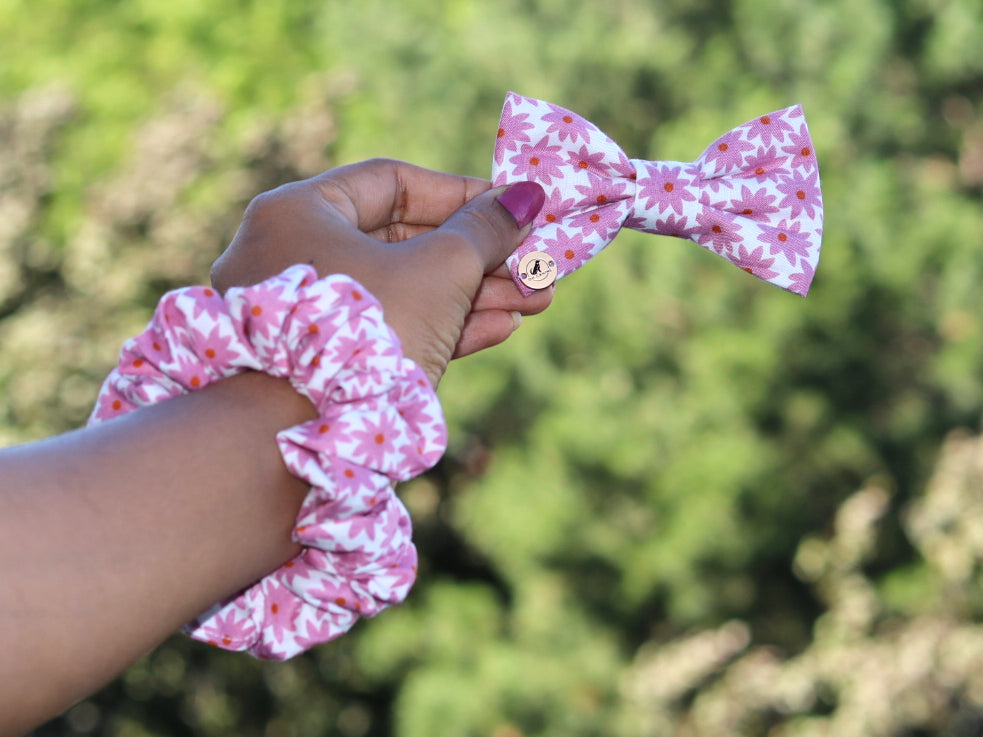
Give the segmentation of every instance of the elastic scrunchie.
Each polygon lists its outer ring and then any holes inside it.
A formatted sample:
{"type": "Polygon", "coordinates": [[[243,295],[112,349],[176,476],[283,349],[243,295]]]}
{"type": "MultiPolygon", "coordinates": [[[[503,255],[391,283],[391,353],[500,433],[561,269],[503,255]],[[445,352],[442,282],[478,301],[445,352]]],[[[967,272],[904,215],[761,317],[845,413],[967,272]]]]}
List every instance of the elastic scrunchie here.
{"type": "Polygon", "coordinates": [[[353,279],[339,274],[319,280],[313,267],[297,265],[256,286],[229,289],[225,297],[210,288],[194,287],[173,291],[163,296],[145,332],[123,344],[119,365],[104,382],[90,425],[203,387],[210,383],[251,369],[289,380],[294,388],[313,402],[320,417],[278,433],[277,441],[288,470],[311,485],[301,508],[293,534],[304,549],[297,557],[237,595],[211,608],[184,627],[190,636],[230,650],[245,650],[260,658],[282,660],[346,632],[360,616],[371,616],[405,598],[415,578],[417,560],[408,513],[393,491],[391,481],[411,479],[436,463],[446,447],[446,430],[437,396],[420,367],[403,356],[399,340],[385,322],[380,303],[353,279]]]}

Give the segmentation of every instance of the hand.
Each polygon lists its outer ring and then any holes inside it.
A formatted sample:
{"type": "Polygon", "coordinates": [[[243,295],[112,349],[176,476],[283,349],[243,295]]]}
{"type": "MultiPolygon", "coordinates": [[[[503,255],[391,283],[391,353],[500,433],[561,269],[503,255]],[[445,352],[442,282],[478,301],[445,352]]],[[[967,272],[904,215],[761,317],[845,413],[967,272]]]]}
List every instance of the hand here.
{"type": "MultiPolygon", "coordinates": [[[[334,169],[307,180],[288,184],[256,197],[248,206],[236,237],[212,267],[212,282],[218,290],[257,283],[296,263],[311,263],[321,276],[342,272],[356,279],[381,301],[387,321],[401,339],[405,354],[421,366],[435,387],[451,358],[467,355],[504,341],[518,326],[519,316],[542,312],[551,302],[552,288],[524,297],[515,286],[502,262],[521,242],[529,227],[519,228],[515,218],[497,199],[506,188],[491,189],[487,181],[431,171],[396,161],[377,159],[334,169]]],[[[525,187],[520,198],[513,195],[511,209],[529,223],[542,205],[541,191],[525,187]]]]}

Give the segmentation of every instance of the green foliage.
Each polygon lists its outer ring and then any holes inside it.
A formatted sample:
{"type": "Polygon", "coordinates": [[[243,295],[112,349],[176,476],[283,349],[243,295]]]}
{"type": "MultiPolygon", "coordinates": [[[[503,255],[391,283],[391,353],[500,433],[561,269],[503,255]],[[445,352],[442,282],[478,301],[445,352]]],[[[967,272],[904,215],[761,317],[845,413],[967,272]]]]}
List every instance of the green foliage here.
{"type": "MultiPolygon", "coordinates": [[[[957,653],[977,653],[981,517],[959,521],[930,476],[944,438],[955,428],[976,425],[983,410],[983,202],[983,11],[976,0],[660,1],[481,0],[129,2],[0,0],[0,438],[13,442],[81,424],[122,339],[137,331],[163,289],[207,278],[208,265],[228,240],[249,197],[284,181],[368,156],[393,156],[436,168],[486,177],[499,108],[508,89],[566,104],[610,132],[632,156],[687,160],[728,127],[795,101],[804,104],[816,142],[828,214],[822,264],[806,301],[754,282],[720,260],[680,241],[625,233],[597,260],[559,285],[554,305],[499,348],[457,363],[441,385],[453,447],[436,471],[403,487],[421,554],[421,579],[407,604],[289,664],[260,664],[176,638],[41,734],[172,735],[461,735],[852,734],[841,725],[866,723],[878,735],[963,733],[983,711],[983,688],[957,653]],[[936,662],[938,677],[902,669],[904,653],[936,662]],[[849,710],[888,699],[906,706],[889,714],[849,710]]],[[[968,483],[957,507],[979,504],[968,483]]]]}

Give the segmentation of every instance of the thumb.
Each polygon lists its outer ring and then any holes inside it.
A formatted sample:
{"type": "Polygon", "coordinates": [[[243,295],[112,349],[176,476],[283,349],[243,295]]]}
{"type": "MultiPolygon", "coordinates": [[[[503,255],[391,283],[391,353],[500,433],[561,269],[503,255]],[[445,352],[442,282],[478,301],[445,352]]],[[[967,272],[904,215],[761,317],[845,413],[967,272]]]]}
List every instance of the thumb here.
{"type": "Polygon", "coordinates": [[[545,203],[545,191],[537,182],[521,181],[511,185],[492,189],[472,199],[452,215],[437,231],[457,234],[474,249],[486,273],[496,268],[518,247],[530,228],[532,222],[545,203]]]}

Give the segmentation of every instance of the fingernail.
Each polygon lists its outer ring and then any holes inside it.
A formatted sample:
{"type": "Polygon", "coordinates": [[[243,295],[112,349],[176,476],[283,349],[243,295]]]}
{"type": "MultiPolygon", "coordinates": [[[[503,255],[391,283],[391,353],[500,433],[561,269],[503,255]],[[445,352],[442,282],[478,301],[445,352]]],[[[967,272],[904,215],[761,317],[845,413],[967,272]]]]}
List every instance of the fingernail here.
{"type": "Polygon", "coordinates": [[[510,313],[513,321],[513,332],[519,328],[522,323],[522,316],[518,311],[513,311],[510,313]]]}
{"type": "Polygon", "coordinates": [[[531,181],[521,181],[512,185],[497,197],[497,201],[512,215],[520,229],[532,222],[541,209],[545,201],[545,191],[538,183],[531,181]]]}

